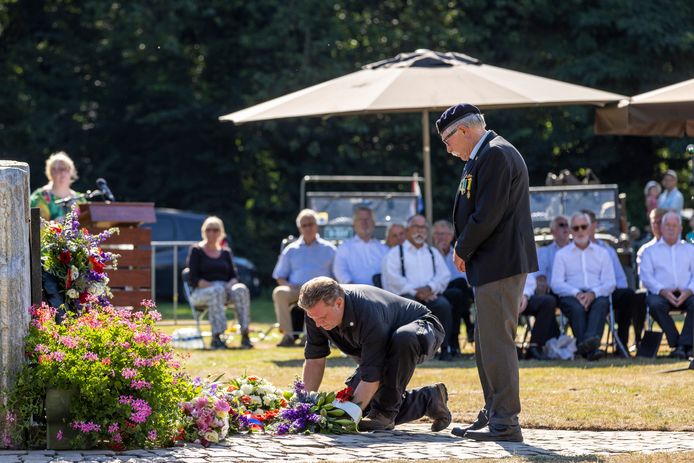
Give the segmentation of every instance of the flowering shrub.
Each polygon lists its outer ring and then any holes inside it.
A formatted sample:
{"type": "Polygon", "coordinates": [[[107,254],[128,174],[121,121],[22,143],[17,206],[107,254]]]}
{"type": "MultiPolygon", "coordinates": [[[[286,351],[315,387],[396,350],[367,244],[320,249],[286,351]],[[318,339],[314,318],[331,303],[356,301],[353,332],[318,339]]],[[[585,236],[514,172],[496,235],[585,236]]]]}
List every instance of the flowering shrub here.
{"type": "Polygon", "coordinates": [[[68,304],[74,307],[78,300],[82,305],[92,299],[103,305],[109,304],[108,298],[112,297],[108,284],[109,280],[105,270],[107,266],[117,266],[116,254],[105,252],[99,247],[101,243],[117,232],[118,228],[112,228],[97,235],[90,234],[86,229],[81,227],[77,218],[79,214],[79,208],[76,203],[61,221],[46,222],[42,220],[41,235],[41,257],[42,267],[44,271],[56,278],[68,304]]]}
{"type": "MultiPolygon", "coordinates": [[[[182,408],[187,417],[185,428],[185,440],[207,446],[211,443],[216,443],[225,438],[229,431],[229,414],[231,407],[225,398],[224,394],[216,382],[195,389],[200,395],[191,400],[182,404],[182,408]]],[[[197,378],[195,385],[200,384],[197,378]]],[[[233,412],[234,417],[238,414],[233,412]]]]}
{"type": "MultiPolygon", "coordinates": [[[[22,429],[30,428],[32,417],[41,416],[43,401],[48,388],[73,390],[76,395],[71,405],[72,420],[70,426],[78,432],[71,445],[78,448],[95,444],[117,450],[169,446],[177,439],[184,417],[179,402],[189,400],[195,395],[195,387],[182,372],[178,355],[173,350],[169,336],[157,331],[154,326],[160,316],[150,301],[143,301],[143,311],[134,311],[88,303],[81,315],[69,314],[61,324],[55,322],[56,309],[43,305],[30,308],[31,322],[26,343],[27,362],[8,398],[8,407],[16,421],[14,446],[29,445],[16,437],[23,435],[22,429]]],[[[55,435],[59,441],[63,435],[55,435]]]]}

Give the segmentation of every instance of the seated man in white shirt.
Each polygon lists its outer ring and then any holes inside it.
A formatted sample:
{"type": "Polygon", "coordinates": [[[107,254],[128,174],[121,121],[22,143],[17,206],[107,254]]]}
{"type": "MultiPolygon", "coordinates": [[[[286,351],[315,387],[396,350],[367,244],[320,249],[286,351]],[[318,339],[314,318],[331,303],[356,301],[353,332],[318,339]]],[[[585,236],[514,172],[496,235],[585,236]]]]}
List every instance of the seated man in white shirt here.
{"type": "Polygon", "coordinates": [[[559,296],[559,307],[568,318],[577,342],[577,352],[590,360],[599,360],[604,354],[599,348],[609,307],[609,297],[615,287],[615,279],[613,267],[607,251],[590,241],[590,217],[583,213],[575,213],[571,219],[571,228],[573,235],[573,242],[560,250],[556,254],[552,272],[551,290],[559,296]]]}
{"type": "Polygon", "coordinates": [[[359,205],[354,208],[353,219],[353,228],[356,236],[342,242],[337,249],[333,265],[333,273],[337,281],[342,284],[364,284],[373,285],[373,276],[380,273],[381,262],[389,248],[379,240],[373,237],[375,226],[373,212],[368,206],[359,205]]]}
{"type": "Polygon", "coordinates": [[[557,305],[557,300],[553,295],[547,294],[536,294],[536,273],[527,274],[526,281],[519,309],[519,316],[523,314],[534,317],[535,319],[531,332],[530,344],[527,350],[527,358],[539,360],[544,360],[543,348],[548,339],[560,336],[560,332],[555,315],[555,309],[557,305]]]}
{"type": "Polygon", "coordinates": [[[441,346],[440,360],[451,360],[452,356],[449,350],[451,327],[452,307],[449,301],[442,295],[448,284],[450,277],[450,273],[440,253],[427,244],[427,240],[429,233],[429,224],[423,216],[415,215],[407,221],[407,240],[401,245],[391,248],[382,261],[382,270],[384,289],[398,295],[415,300],[425,305],[439,320],[444,328],[446,335],[441,346]]]}
{"type": "Polygon", "coordinates": [[[433,243],[443,257],[451,275],[446,289],[443,294],[449,301],[453,307],[452,318],[452,329],[450,339],[451,352],[453,356],[460,355],[460,347],[459,338],[461,321],[465,323],[467,342],[474,343],[474,325],[471,319],[470,309],[474,296],[472,290],[467,281],[466,273],[461,271],[456,267],[453,259],[455,236],[453,224],[446,220],[437,220],[433,226],[433,243]]]}
{"type": "Polygon", "coordinates": [[[664,215],[660,226],[661,238],[657,243],[646,249],[642,256],[639,271],[639,277],[649,292],[647,302],[653,317],[664,331],[669,345],[673,348],[670,357],[687,359],[692,349],[692,324],[694,316],[694,247],[680,239],[682,228],[680,216],[672,211],[664,215]],[[678,333],[672,317],[667,313],[672,310],[682,310],[686,312],[685,322],[681,333],[678,333]]]}
{"type": "Polygon", "coordinates": [[[591,218],[590,236],[591,242],[600,246],[608,252],[610,259],[612,263],[615,276],[616,287],[612,294],[612,302],[614,310],[614,315],[618,326],[617,330],[618,338],[623,346],[628,350],[629,332],[632,318],[636,317],[638,320],[638,312],[645,312],[645,305],[639,305],[634,290],[629,287],[626,275],[615,249],[605,242],[596,238],[597,226],[598,224],[596,215],[592,210],[582,209],[581,212],[585,213],[591,218]]]}

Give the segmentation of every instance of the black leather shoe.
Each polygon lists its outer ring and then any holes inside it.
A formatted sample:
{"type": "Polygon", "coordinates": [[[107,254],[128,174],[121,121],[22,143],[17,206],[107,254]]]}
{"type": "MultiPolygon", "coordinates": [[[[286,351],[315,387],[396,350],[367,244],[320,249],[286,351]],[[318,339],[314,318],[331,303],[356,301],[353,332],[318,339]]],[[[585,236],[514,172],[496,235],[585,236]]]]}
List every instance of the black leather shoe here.
{"type": "Polygon", "coordinates": [[[282,339],[276,346],[279,347],[292,347],[295,345],[295,341],[293,337],[290,335],[285,334],[282,339]]]}
{"type": "Polygon", "coordinates": [[[585,340],[577,345],[577,353],[583,355],[590,353],[596,350],[600,345],[600,339],[596,337],[592,337],[585,340]]]}
{"type": "Polygon", "coordinates": [[[431,397],[426,411],[426,415],[433,420],[431,427],[432,432],[439,432],[446,428],[450,425],[452,418],[450,411],[447,406],[448,395],[446,386],[442,383],[437,383],[436,385],[430,386],[431,397]]]}
{"type": "Polygon", "coordinates": [[[678,346],[675,350],[672,351],[669,355],[670,358],[681,359],[686,359],[688,358],[687,354],[682,346],[678,346]]]}
{"type": "Polygon", "coordinates": [[[219,350],[228,349],[228,347],[225,342],[221,339],[221,335],[219,334],[213,334],[210,348],[214,350],[219,350]]]}
{"type": "Polygon", "coordinates": [[[464,437],[467,438],[478,441],[494,441],[517,442],[523,442],[523,438],[520,426],[516,427],[493,428],[486,427],[479,430],[470,430],[465,433],[464,437]]]}
{"type": "Polygon", "coordinates": [[[368,416],[361,419],[358,424],[358,429],[360,432],[375,431],[383,431],[392,430],[394,427],[394,420],[388,418],[381,414],[377,412],[371,411],[368,416]]]}
{"type": "Polygon", "coordinates": [[[587,354],[586,355],[586,359],[589,361],[595,361],[599,360],[603,358],[605,354],[602,350],[597,349],[587,354]]]}
{"type": "Polygon", "coordinates": [[[249,349],[253,348],[253,346],[250,340],[249,335],[248,333],[243,333],[242,335],[241,344],[241,348],[244,349],[249,349]]]}
{"type": "Polygon", "coordinates": [[[486,409],[482,409],[478,414],[477,418],[472,424],[466,427],[454,427],[451,432],[454,435],[460,437],[464,437],[465,433],[470,430],[478,430],[483,428],[488,425],[488,414],[486,409]]]}

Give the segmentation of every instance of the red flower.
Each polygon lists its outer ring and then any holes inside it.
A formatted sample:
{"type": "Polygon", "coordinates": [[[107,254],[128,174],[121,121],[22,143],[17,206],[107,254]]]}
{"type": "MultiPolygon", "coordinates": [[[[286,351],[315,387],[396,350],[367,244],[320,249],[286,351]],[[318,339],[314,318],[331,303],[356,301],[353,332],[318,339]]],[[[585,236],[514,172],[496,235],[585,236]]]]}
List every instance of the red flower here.
{"type": "Polygon", "coordinates": [[[336,399],[340,402],[346,402],[351,400],[352,396],[353,389],[349,386],[341,390],[336,393],[336,399]]]}
{"type": "Polygon", "coordinates": [[[239,400],[240,400],[243,405],[248,406],[252,403],[252,401],[251,397],[247,395],[242,395],[244,396],[241,396],[239,400]]]}
{"type": "Polygon", "coordinates": [[[89,260],[89,261],[93,270],[98,273],[103,273],[104,269],[104,264],[96,260],[96,258],[90,255],[89,260]]]}
{"type": "Polygon", "coordinates": [[[85,304],[88,301],[89,297],[89,293],[86,291],[85,291],[79,295],[79,300],[81,304],[85,304]]]}
{"type": "Polygon", "coordinates": [[[59,257],[59,261],[64,265],[68,265],[71,261],[72,257],[70,252],[68,251],[70,250],[64,250],[60,252],[59,257]]]}
{"type": "Polygon", "coordinates": [[[53,233],[57,234],[61,233],[62,229],[62,227],[60,224],[56,223],[52,223],[49,228],[53,233]]]}

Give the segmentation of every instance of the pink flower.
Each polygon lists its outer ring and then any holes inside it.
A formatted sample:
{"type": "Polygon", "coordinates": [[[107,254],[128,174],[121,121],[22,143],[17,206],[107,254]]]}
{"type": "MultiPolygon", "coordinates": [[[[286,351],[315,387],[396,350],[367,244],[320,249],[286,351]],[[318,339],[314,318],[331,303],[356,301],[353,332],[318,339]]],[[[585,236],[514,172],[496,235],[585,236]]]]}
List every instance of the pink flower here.
{"type": "Polygon", "coordinates": [[[59,342],[65,346],[65,347],[72,348],[76,348],[78,345],[78,340],[72,337],[68,336],[61,336],[59,342]]]}
{"type": "Polygon", "coordinates": [[[119,427],[118,423],[114,423],[108,427],[108,433],[111,434],[118,432],[119,428],[119,427]]]}
{"type": "Polygon", "coordinates": [[[43,344],[37,344],[35,347],[34,352],[41,353],[46,353],[50,351],[50,348],[47,346],[43,344]]]}
{"type": "Polygon", "coordinates": [[[57,362],[61,362],[65,359],[65,355],[63,352],[59,351],[56,351],[48,355],[53,360],[57,362]]]}
{"type": "Polygon", "coordinates": [[[149,382],[144,380],[133,380],[131,383],[130,387],[137,390],[146,389],[151,389],[153,385],[149,382]]]}
{"type": "Polygon", "coordinates": [[[143,299],[140,304],[142,307],[151,308],[149,309],[156,307],[155,303],[152,300],[148,299],[143,299]]]}
{"type": "Polygon", "coordinates": [[[83,359],[85,360],[94,361],[98,361],[98,355],[92,352],[88,352],[84,354],[83,359]]]}
{"type": "Polygon", "coordinates": [[[157,438],[157,431],[153,429],[149,431],[147,436],[150,441],[155,441],[157,438]]]}
{"type": "Polygon", "coordinates": [[[63,434],[61,429],[56,435],[56,439],[59,441],[61,441],[63,438],[63,434]]]}
{"type": "Polygon", "coordinates": [[[121,373],[124,378],[126,379],[130,379],[135,377],[138,373],[138,371],[134,369],[128,368],[124,368],[121,373]]]}

